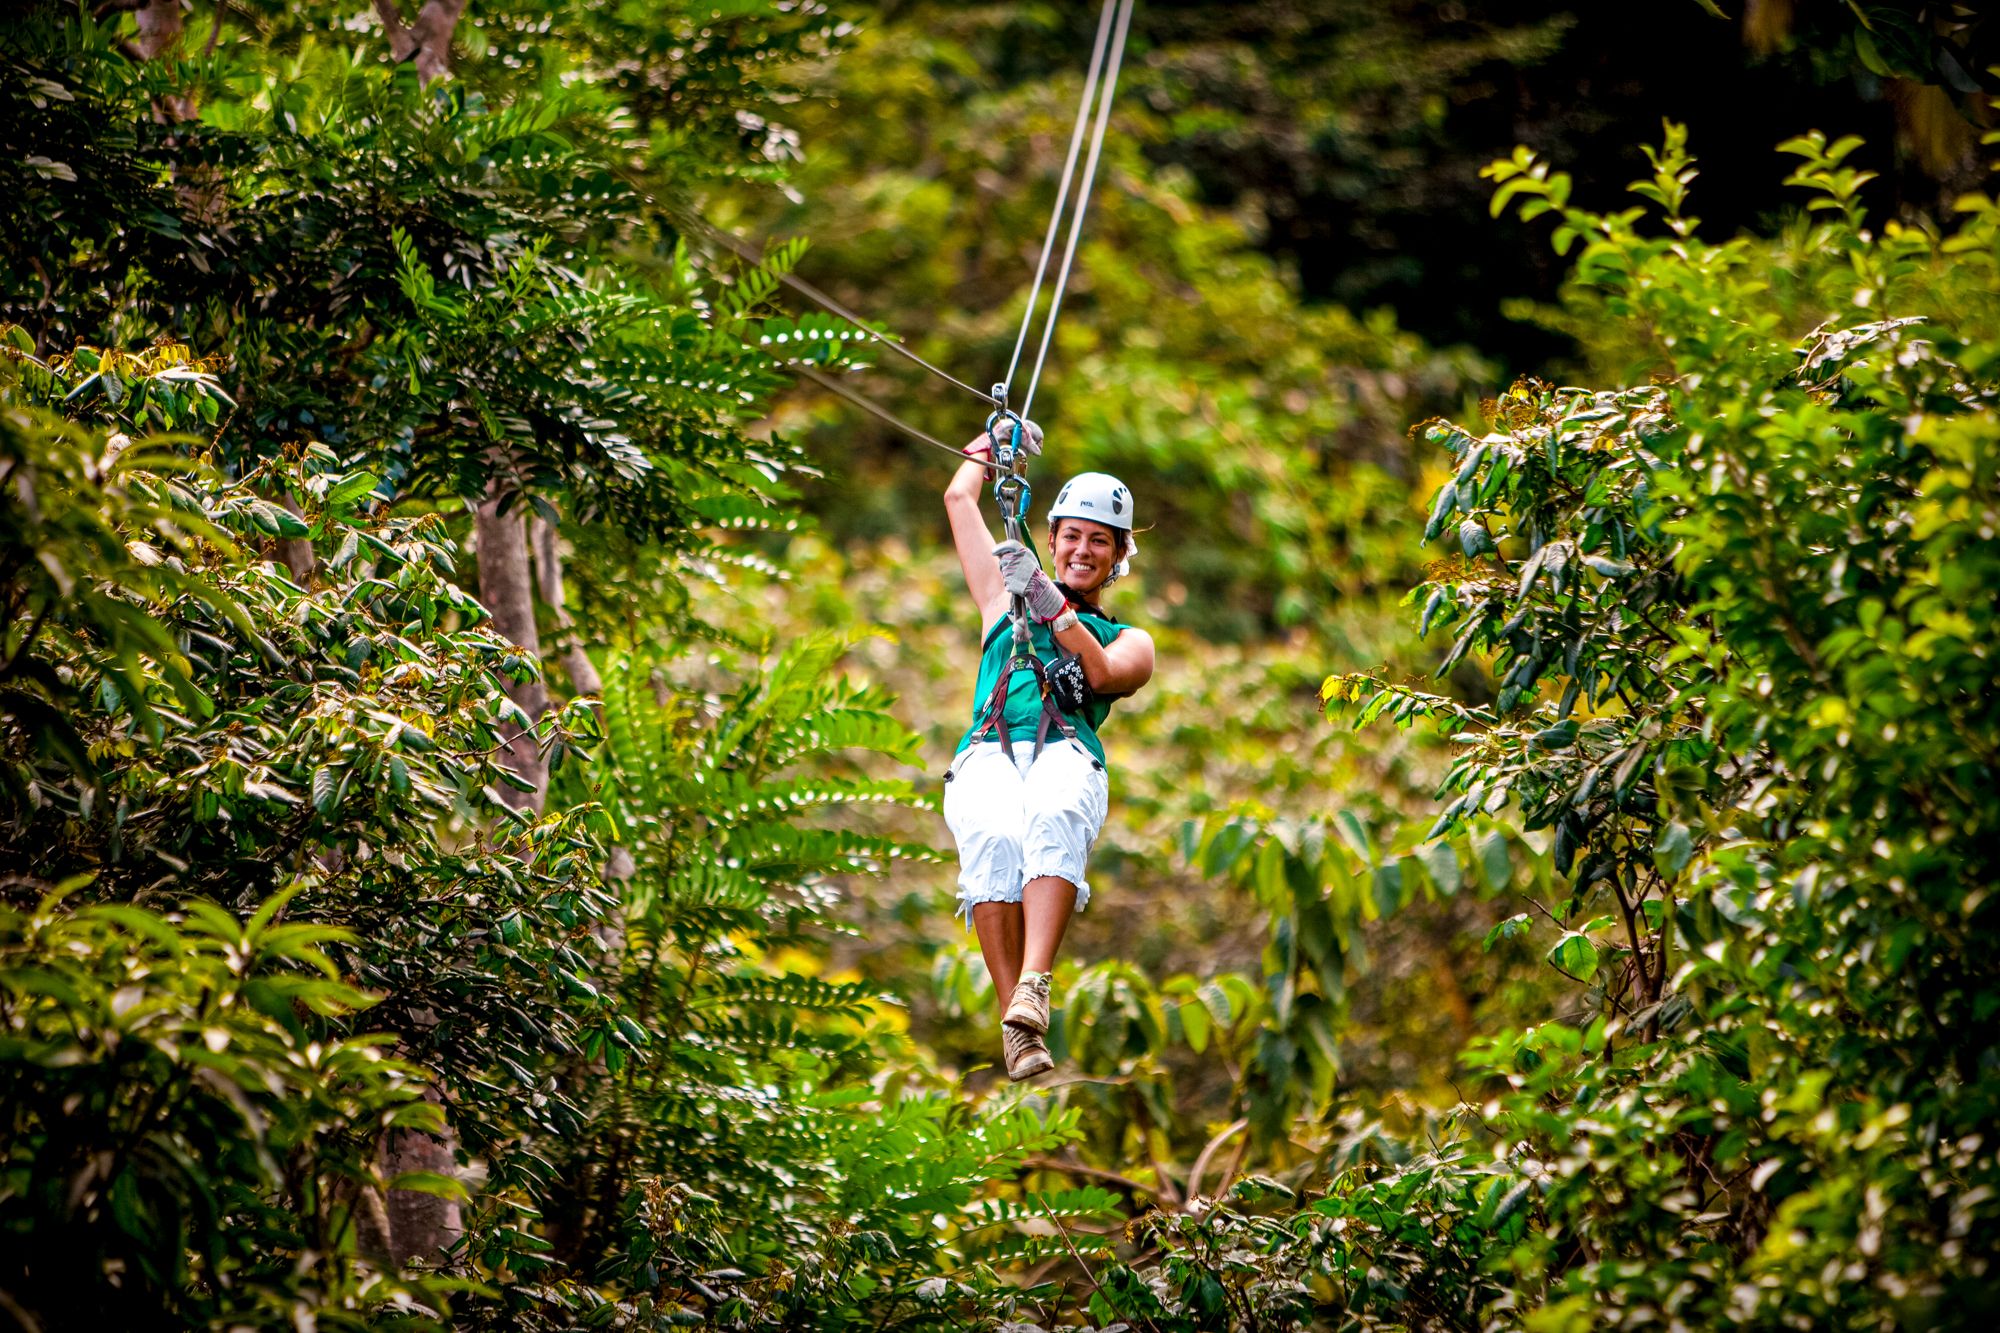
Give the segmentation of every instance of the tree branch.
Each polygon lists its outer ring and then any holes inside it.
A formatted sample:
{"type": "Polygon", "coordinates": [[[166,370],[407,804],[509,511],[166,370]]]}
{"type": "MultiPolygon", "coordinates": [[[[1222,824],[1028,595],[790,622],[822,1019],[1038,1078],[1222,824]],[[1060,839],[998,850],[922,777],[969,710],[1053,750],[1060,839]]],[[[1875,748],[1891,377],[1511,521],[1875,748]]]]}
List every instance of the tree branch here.
{"type": "Polygon", "coordinates": [[[450,45],[453,33],[465,7],[466,0],[426,0],[414,21],[405,24],[396,0],[374,0],[374,9],[383,24],[393,58],[398,62],[414,60],[421,83],[425,85],[450,74],[450,45]]]}
{"type": "Polygon", "coordinates": [[[416,43],[407,26],[402,20],[396,0],[374,0],[374,8],[384,27],[388,39],[392,57],[399,62],[409,59],[415,50],[416,43]]]}
{"type": "Polygon", "coordinates": [[[1146,1195],[1171,1208],[1175,1207],[1160,1188],[1150,1186],[1114,1171],[1087,1165],[1083,1163],[1042,1157],[1024,1159],[1022,1165],[1028,1169],[1058,1172],[1100,1180],[1121,1186],[1131,1193],[1146,1195]]]}

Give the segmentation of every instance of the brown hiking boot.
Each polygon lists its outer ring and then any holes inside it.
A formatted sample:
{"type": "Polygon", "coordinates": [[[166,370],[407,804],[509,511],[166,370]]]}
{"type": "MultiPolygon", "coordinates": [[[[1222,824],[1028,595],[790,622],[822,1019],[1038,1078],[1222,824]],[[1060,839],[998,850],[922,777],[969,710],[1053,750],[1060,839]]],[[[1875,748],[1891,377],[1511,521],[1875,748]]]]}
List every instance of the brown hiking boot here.
{"type": "Polygon", "coordinates": [[[1051,975],[1045,972],[1038,973],[1030,972],[1023,975],[1014,991],[1004,1017],[1004,1024],[1025,1029],[1038,1035],[1045,1034],[1049,1024],[1051,975]]]}
{"type": "Polygon", "coordinates": [[[1040,1034],[1011,1023],[1003,1023],[1002,1029],[1005,1064],[1009,1079],[1018,1082],[1054,1068],[1054,1062],[1040,1034]]]}

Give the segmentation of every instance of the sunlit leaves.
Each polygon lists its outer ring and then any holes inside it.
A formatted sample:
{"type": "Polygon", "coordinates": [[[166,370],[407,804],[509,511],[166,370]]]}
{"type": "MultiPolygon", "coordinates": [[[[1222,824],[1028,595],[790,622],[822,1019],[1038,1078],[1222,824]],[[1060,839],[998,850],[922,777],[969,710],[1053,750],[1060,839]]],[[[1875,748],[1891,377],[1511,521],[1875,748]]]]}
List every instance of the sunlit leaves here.
{"type": "MultiPolygon", "coordinates": [[[[398,1300],[402,1282],[374,1286],[335,1239],[348,1212],[317,1208],[315,1199],[372,1188],[375,1139],[385,1126],[434,1132],[442,1123],[439,1107],[421,1099],[421,1072],[391,1054],[383,1037],[330,1037],[311,1017],[340,1018],[374,1001],[339,977],[324,947],[352,942],[344,931],[280,920],[289,893],[266,901],[247,919],[199,899],[172,913],[124,904],[79,904],[85,885],[74,881],[27,912],[0,906],[0,1064],[5,1064],[8,1144],[0,1222],[12,1288],[29,1296],[44,1282],[67,1281],[71,1308],[114,1322],[142,1321],[158,1313],[150,1283],[184,1271],[189,1228],[198,1228],[203,1259],[228,1281],[181,1285],[174,1299],[214,1320],[251,1320],[306,1278],[352,1309],[398,1300]],[[135,1266],[148,1280],[112,1286],[95,1280],[106,1255],[135,1266]],[[18,1266],[33,1271],[34,1285],[19,1281],[18,1266]]],[[[464,1190],[458,1181],[418,1182],[441,1192],[464,1190]]]]}
{"type": "MultiPolygon", "coordinates": [[[[1479,812],[1518,806],[1570,891],[1493,926],[1486,947],[1537,931],[1548,966],[1574,983],[1585,1014],[1480,1039],[1466,1061],[1510,1090],[1485,1110],[1561,1164],[1541,1204],[1551,1221],[1621,1260],[1567,1271],[1527,1245],[1509,1263],[1550,1283],[1549,1316],[1641,1321],[1708,1301],[1710,1323],[1871,1318],[1895,1305],[1887,1290],[1834,1289],[1822,1275],[1858,1252],[1939,1294],[1985,1284],[1939,1247],[1918,1165],[1931,1151],[1902,1124],[1973,1125],[1991,1090],[1938,1083],[1935,1071],[1991,1063],[1986,1016],[2000,983],[1961,927],[1991,901],[1990,806],[1964,785],[1995,726],[1967,687],[1996,639],[1991,501],[1994,424],[1991,208],[1974,204],[1967,232],[1942,245],[1910,229],[1864,230],[1850,144],[1808,134],[1785,144],[1823,222],[1782,243],[1705,243],[1686,211],[1695,171],[1673,126],[1634,192],[1654,206],[1671,242],[1639,225],[1639,212],[1598,214],[1568,205],[1568,182],[1525,151],[1495,167],[1496,205],[1561,215],[1557,249],[1585,242],[1570,285],[1572,306],[1604,321],[1607,347],[1637,324],[1651,331],[1656,385],[1614,394],[1522,384],[1489,408],[1483,455],[1468,431],[1434,424],[1421,433],[1458,461],[1435,506],[1489,524],[1497,569],[1446,564],[1418,591],[1426,628],[1458,621],[1446,664],[1480,663],[1499,696],[1488,720],[1372,681],[1333,677],[1324,696],[1336,712],[1446,718],[1461,728],[1435,836],[1479,812]],[[1786,1194],[1784,1245],[1739,1244],[1730,1228],[1769,1205],[1686,1185],[1693,1162],[1786,1194]]],[[[1980,1191],[2000,1180],[1992,1153],[1971,1150],[1953,1168],[1980,1191]]]]}

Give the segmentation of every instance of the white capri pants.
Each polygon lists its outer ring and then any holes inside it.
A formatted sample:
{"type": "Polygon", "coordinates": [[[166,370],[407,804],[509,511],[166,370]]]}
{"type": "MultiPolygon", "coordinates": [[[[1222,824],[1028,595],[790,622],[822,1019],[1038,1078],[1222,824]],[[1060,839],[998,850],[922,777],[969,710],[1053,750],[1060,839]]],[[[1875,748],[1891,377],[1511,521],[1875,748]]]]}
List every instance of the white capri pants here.
{"type": "Polygon", "coordinates": [[[959,850],[958,896],[968,928],[975,903],[1022,901],[1025,883],[1046,876],[1060,877],[1076,886],[1075,910],[1083,910],[1091,894],[1085,878],[1088,853],[1108,813],[1108,777],[1104,766],[1078,742],[1060,740],[1045,747],[1036,759],[1032,740],[1014,742],[1015,759],[1010,762],[997,740],[973,744],[955,762],[943,796],[943,814],[959,850]]]}

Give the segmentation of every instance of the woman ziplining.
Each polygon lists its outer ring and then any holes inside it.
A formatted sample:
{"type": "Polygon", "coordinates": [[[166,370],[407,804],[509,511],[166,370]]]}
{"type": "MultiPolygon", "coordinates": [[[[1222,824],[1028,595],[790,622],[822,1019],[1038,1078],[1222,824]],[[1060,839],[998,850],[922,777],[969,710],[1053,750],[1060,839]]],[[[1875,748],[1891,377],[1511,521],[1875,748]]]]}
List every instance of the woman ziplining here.
{"type": "MultiPolygon", "coordinates": [[[[1055,580],[1040,568],[1033,553],[1014,536],[996,543],[980,510],[980,490],[993,462],[995,438],[990,430],[964,449],[968,457],[943,495],[969,596],[980,613],[982,652],[974,694],[974,718],[947,773],[944,815],[960,852],[959,898],[1001,1003],[1004,1068],[1016,1082],[1054,1067],[1043,1037],[1049,1024],[1051,973],[1070,918],[1091,896],[1085,876],[1087,857],[1108,813],[1108,774],[1098,730],[1114,701],[1146,685],[1154,668],[1154,644],[1146,632],[1120,624],[1099,603],[1104,588],[1128,571],[1134,548],[1131,493],[1112,476],[1088,471],[1069,480],[1050,509],[1048,546],[1055,580]]],[[[1014,445],[1024,454],[1039,454],[1040,432],[1029,422],[1015,432],[1014,445]]]]}
{"type": "Polygon", "coordinates": [[[1054,1068],[1046,1043],[1055,959],[1072,914],[1088,902],[1087,859],[1108,812],[1108,773],[1098,732],[1114,701],[1144,687],[1154,671],[1154,645],[1145,632],[1121,625],[1099,603],[1103,589],[1128,570],[1135,549],[1132,495],[1115,477],[1089,471],[1070,478],[1049,511],[1048,546],[1056,580],[1042,570],[1027,545],[1025,461],[1041,452],[1042,433],[1027,419],[1047,360],[1095,177],[1135,0],[1105,0],[1063,174],[1006,377],[990,395],[995,410],[944,494],[945,506],[969,594],[980,615],[982,652],[974,693],[973,719],[946,774],[945,819],[960,852],[958,897],[979,945],[1001,1008],[1002,1054],[1007,1075],[1017,1082],[1054,1068]],[[1090,140],[1036,357],[1019,415],[1009,409],[1011,384],[1021,362],[1073,184],[1088,121],[1090,140]],[[991,473],[1007,536],[996,544],[980,510],[980,487],[991,473]]]}
{"type": "MultiPolygon", "coordinates": [[[[783,366],[873,414],[916,442],[965,457],[944,496],[956,547],[983,629],[974,718],[946,775],[945,817],[960,850],[959,896],[1002,1004],[1003,1053],[1008,1076],[1018,1081],[1054,1067],[1046,1046],[1052,967],[1070,918],[1090,897],[1084,867],[1108,810],[1108,778],[1098,730],[1114,700],[1142,688],[1154,670],[1151,637],[1119,623],[1099,605],[1103,588],[1127,571],[1134,549],[1131,493],[1104,473],[1079,473],[1064,486],[1049,514],[1049,549],[1060,583],[1043,572],[1026,544],[1027,459],[1040,453],[1041,431],[1026,420],[1043,376],[1098,166],[1136,0],[1105,0],[1056,198],[1005,379],[986,395],[877,330],[818,289],[781,271],[776,278],[935,377],[988,401],[994,410],[983,435],[958,451],[799,358],[783,366]],[[1066,214],[1069,224],[1020,413],[1008,405],[1066,214]],[[980,513],[979,487],[992,474],[1008,536],[996,544],[980,513]]],[[[760,254],[693,218],[690,228],[758,263],[760,254]]]]}

